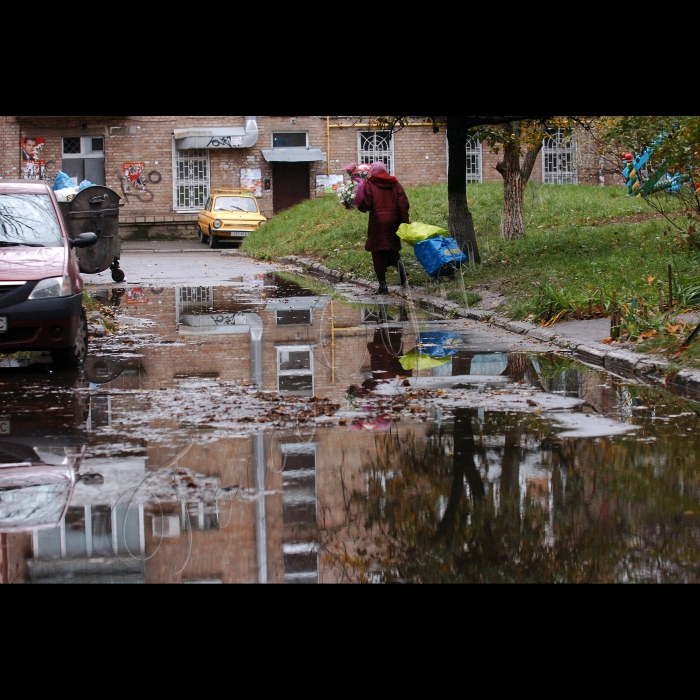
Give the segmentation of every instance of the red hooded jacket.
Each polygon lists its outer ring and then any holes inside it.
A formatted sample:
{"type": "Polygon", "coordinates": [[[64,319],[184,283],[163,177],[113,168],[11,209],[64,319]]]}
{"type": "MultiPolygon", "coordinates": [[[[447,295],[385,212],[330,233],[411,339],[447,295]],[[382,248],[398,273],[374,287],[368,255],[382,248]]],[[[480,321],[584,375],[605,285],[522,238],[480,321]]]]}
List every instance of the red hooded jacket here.
{"type": "Polygon", "coordinates": [[[363,202],[357,207],[360,212],[369,212],[368,233],[365,250],[370,251],[398,251],[401,247],[401,240],[396,234],[400,223],[409,223],[409,211],[410,205],[404,189],[397,179],[389,174],[382,163],[374,163],[371,167],[371,174],[365,185],[363,202]]]}

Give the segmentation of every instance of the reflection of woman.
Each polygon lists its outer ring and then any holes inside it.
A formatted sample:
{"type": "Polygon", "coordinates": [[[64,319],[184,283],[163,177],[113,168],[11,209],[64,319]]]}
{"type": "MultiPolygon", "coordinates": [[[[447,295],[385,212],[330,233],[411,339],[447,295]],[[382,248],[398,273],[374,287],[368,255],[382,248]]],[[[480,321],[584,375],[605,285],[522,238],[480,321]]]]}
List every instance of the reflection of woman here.
{"type": "Polygon", "coordinates": [[[404,370],[399,361],[399,357],[403,354],[402,335],[402,330],[388,330],[383,328],[375,330],[373,341],[366,345],[370,356],[373,379],[378,380],[395,378],[399,376],[412,376],[412,370],[404,370]]]}

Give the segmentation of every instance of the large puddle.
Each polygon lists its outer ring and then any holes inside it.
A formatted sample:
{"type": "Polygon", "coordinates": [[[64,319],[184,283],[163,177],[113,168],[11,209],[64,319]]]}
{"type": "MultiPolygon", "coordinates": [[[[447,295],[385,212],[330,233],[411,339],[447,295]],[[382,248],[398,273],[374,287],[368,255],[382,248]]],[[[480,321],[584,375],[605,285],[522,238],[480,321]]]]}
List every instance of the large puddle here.
{"type": "Polygon", "coordinates": [[[434,318],[408,304],[348,303],[324,294],[324,288],[272,275],[230,281],[226,286],[107,289],[99,294],[119,325],[117,331],[93,340],[85,371],[54,373],[48,361],[0,368],[0,523],[3,582],[219,582],[223,583],[446,582],[695,582],[700,571],[700,470],[698,428],[700,404],[548,353],[504,349],[476,324],[434,318]]]}

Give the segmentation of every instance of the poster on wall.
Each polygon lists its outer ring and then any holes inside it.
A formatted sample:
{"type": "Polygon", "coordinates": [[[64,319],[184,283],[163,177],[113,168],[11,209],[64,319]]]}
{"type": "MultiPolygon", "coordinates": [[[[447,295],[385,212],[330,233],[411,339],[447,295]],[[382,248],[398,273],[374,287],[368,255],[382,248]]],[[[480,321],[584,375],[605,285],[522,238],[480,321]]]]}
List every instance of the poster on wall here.
{"type": "Polygon", "coordinates": [[[45,141],[44,137],[25,136],[21,140],[22,175],[24,179],[33,180],[44,179],[44,170],[46,161],[41,159],[41,150],[44,145],[45,141]]]}
{"type": "Polygon", "coordinates": [[[342,175],[329,174],[331,175],[316,175],[316,195],[332,194],[336,193],[339,186],[343,184],[344,180],[344,176],[342,175]]]}
{"type": "Polygon", "coordinates": [[[146,180],[143,174],[146,164],[143,162],[125,162],[123,165],[123,190],[125,194],[146,190],[146,180]]]}
{"type": "Polygon", "coordinates": [[[241,169],[240,186],[249,191],[254,197],[262,197],[262,182],[261,169],[251,168],[241,169]]]}
{"type": "Polygon", "coordinates": [[[148,299],[142,288],[138,287],[134,287],[127,291],[127,304],[139,304],[137,303],[148,304],[148,299]]]}

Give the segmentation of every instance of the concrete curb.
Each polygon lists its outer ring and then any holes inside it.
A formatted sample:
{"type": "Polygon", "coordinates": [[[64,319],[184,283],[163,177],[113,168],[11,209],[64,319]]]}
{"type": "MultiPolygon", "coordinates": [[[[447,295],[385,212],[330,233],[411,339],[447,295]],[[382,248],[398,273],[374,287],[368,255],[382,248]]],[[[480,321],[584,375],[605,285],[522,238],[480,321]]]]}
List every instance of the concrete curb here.
{"type": "MultiPolygon", "coordinates": [[[[440,313],[450,318],[463,318],[485,322],[501,329],[553,344],[570,351],[575,359],[585,364],[601,367],[612,374],[631,379],[639,379],[644,383],[663,384],[700,395],[700,370],[682,370],[672,376],[667,375],[671,363],[654,356],[638,353],[597,342],[583,342],[579,339],[569,335],[557,333],[554,326],[544,327],[527,322],[510,320],[500,314],[490,311],[464,308],[453,302],[425,294],[418,301],[419,308],[440,313]]],[[[280,258],[272,258],[271,262],[298,266],[310,274],[321,274],[338,282],[350,282],[374,290],[378,289],[378,283],[327,268],[316,261],[293,255],[280,258]]],[[[405,299],[410,298],[397,287],[394,293],[405,299]]]]}

